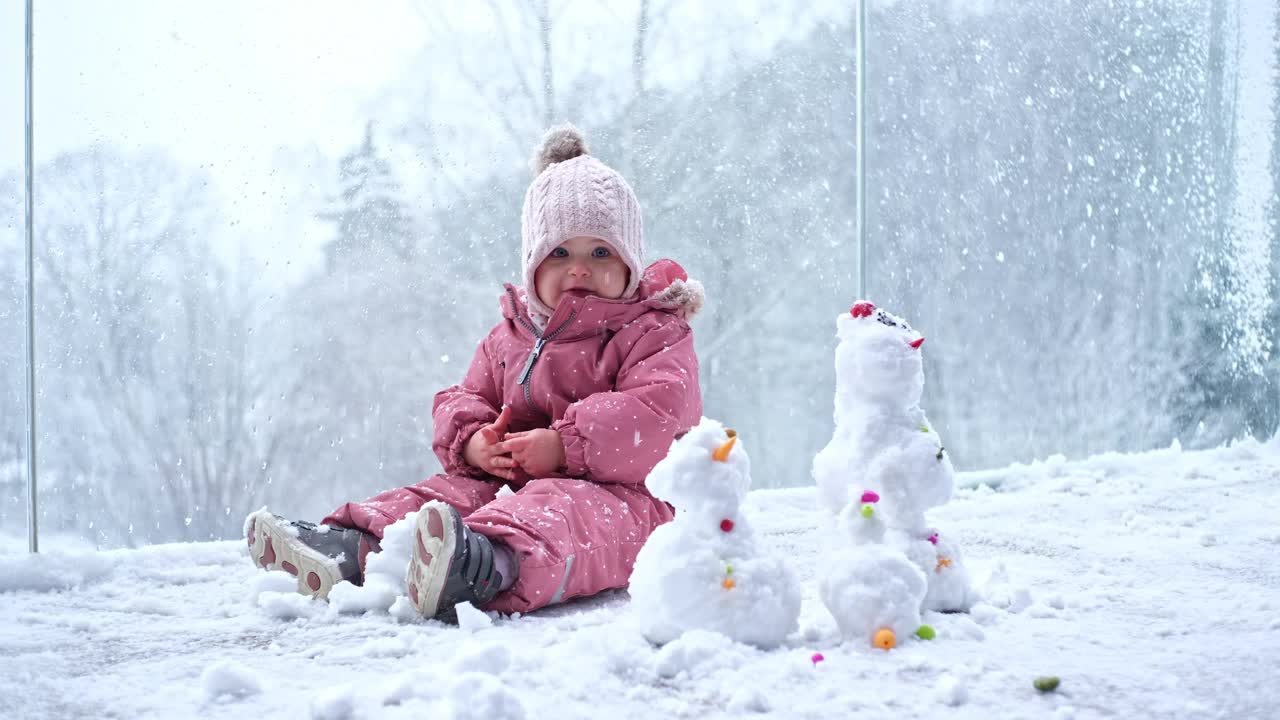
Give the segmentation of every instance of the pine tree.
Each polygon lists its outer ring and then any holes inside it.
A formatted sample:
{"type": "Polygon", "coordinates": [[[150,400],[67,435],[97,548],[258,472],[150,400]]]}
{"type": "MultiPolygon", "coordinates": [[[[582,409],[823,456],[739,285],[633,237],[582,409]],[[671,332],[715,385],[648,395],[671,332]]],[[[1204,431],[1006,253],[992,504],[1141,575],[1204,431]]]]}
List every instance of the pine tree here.
{"type": "Polygon", "coordinates": [[[363,142],[341,159],[339,171],[340,191],[332,209],[319,215],[336,224],[337,234],[325,247],[326,267],[331,274],[354,257],[362,256],[367,258],[390,257],[406,263],[414,257],[416,245],[408,210],[401,199],[401,188],[394,176],[390,162],[380,154],[373,137],[373,124],[371,120],[366,126],[363,142]]]}
{"type": "MultiPolygon", "coordinates": [[[[1211,215],[1211,242],[1198,259],[1198,281],[1189,296],[1188,320],[1193,324],[1199,348],[1186,369],[1190,382],[1190,390],[1180,398],[1179,409],[1185,432],[1198,445],[1216,444],[1245,433],[1264,438],[1274,433],[1280,420],[1280,388],[1277,323],[1280,317],[1276,294],[1280,269],[1277,257],[1275,179],[1263,230],[1269,239],[1269,265],[1260,270],[1269,274],[1271,296],[1261,301],[1249,293],[1249,284],[1258,278],[1246,276],[1249,266],[1241,260],[1240,233],[1252,230],[1241,226],[1234,211],[1238,193],[1256,192],[1256,187],[1242,187],[1237,180],[1239,152],[1236,122],[1239,116],[1237,102],[1248,102],[1236,82],[1240,71],[1232,57],[1238,55],[1239,5],[1215,3],[1210,14],[1209,116],[1214,119],[1212,139],[1216,191],[1205,207],[1211,215]],[[1241,313],[1251,313],[1256,302],[1266,302],[1264,327],[1259,328],[1241,319],[1241,313]]],[[[1278,178],[1277,142],[1271,142],[1271,175],[1278,178]]],[[[1272,136],[1280,139],[1280,127],[1272,117],[1272,136]]],[[[1280,110],[1273,91],[1271,106],[1280,110]]]]}

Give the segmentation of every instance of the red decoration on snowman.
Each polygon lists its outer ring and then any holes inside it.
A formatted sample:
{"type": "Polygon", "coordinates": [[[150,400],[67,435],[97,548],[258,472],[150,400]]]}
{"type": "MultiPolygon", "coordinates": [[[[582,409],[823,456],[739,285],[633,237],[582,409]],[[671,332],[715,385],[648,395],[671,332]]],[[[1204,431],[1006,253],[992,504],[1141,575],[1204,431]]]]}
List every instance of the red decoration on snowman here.
{"type": "Polygon", "coordinates": [[[731,532],[734,528],[734,524],[732,520],[728,519],[724,519],[720,524],[720,528],[723,532],[727,533],[731,532]]]}

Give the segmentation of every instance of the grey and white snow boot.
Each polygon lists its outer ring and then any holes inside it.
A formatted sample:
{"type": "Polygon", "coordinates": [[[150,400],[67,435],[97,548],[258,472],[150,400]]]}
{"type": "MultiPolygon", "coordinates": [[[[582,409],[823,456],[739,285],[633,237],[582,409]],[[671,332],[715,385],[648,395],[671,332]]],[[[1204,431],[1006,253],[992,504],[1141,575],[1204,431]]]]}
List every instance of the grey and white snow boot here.
{"type": "Polygon", "coordinates": [[[258,567],[269,570],[282,570],[298,578],[298,593],[321,598],[326,598],[333,586],[344,580],[357,585],[362,584],[365,559],[368,553],[381,550],[377,538],[360,530],[285,519],[264,509],[251,514],[246,518],[245,530],[250,556],[258,567]]]}
{"type": "Polygon", "coordinates": [[[468,528],[457,511],[446,503],[432,500],[422,507],[415,520],[413,551],[407,572],[406,583],[411,601],[424,618],[438,618],[447,622],[456,622],[455,604],[469,602],[476,606],[488,603],[504,588],[499,559],[495,557],[498,552],[508,552],[504,545],[496,549],[487,537],[468,528]]]}

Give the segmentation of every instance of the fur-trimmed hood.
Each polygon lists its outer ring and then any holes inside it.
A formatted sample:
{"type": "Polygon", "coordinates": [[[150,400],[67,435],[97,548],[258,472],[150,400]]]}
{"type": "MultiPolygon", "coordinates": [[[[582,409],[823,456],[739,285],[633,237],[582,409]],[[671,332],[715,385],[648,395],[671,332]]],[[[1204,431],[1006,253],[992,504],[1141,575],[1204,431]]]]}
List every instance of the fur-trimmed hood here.
{"type": "Polygon", "coordinates": [[[686,320],[690,319],[701,310],[705,297],[704,287],[699,281],[690,279],[684,269],[675,260],[663,259],[655,262],[647,267],[643,274],[638,293],[641,300],[655,307],[672,310],[686,320]]]}

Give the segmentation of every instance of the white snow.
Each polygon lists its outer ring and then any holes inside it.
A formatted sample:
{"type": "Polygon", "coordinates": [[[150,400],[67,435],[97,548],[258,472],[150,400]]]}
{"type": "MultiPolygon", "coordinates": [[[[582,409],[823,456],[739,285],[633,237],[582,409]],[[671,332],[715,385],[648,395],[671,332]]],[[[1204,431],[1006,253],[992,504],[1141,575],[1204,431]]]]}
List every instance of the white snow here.
{"type": "Polygon", "coordinates": [[[492,626],[493,622],[491,618],[484,612],[474,607],[470,602],[458,604],[455,608],[457,616],[459,628],[465,631],[473,632],[477,630],[492,626]]]}
{"type": "Polygon", "coordinates": [[[878,630],[885,629],[891,630],[896,639],[905,640],[921,626],[921,607],[926,591],[926,579],[923,572],[900,552],[882,544],[870,544],[851,549],[841,549],[837,562],[830,567],[829,574],[820,579],[819,590],[823,603],[832,614],[845,637],[870,643],[878,630]]]}
{"type": "Polygon", "coordinates": [[[964,704],[968,698],[967,691],[962,681],[949,673],[943,675],[939,680],[936,687],[936,693],[939,700],[948,706],[958,706],[964,704]]]}
{"type": "Polygon", "coordinates": [[[201,677],[201,683],[206,701],[212,702],[241,699],[261,692],[261,686],[257,679],[245,669],[226,661],[216,661],[205,669],[201,677]]]}
{"type": "Polygon", "coordinates": [[[630,587],[633,614],[644,637],[657,644],[669,643],[689,631],[713,631],[732,639],[766,649],[776,648],[796,629],[802,601],[799,582],[791,565],[765,543],[759,542],[741,508],[751,483],[749,456],[743,440],[714,419],[705,418],[675,444],[645,481],[655,496],[668,502],[677,510],[674,520],[655,529],[635,560],[630,587]]]}
{"type": "Polygon", "coordinates": [[[924,614],[938,634],[932,642],[911,641],[888,653],[844,641],[816,593],[827,551],[820,548],[814,489],[751,491],[742,510],[761,543],[790,559],[803,583],[804,603],[799,627],[778,650],[764,651],[709,634],[691,633],[659,649],[643,639],[622,591],[465,631],[375,609],[356,614],[319,604],[315,614],[284,619],[267,610],[273,590],[238,542],[177,544],[77,555],[0,555],[0,712],[8,717],[399,718],[799,717],[985,718],[1270,718],[1280,700],[1273,670],[1280,662],[1280,439],[1199,452],[1161,451],[1024,465],[981,473],[987,488],[962,472],[954,499],[931,514],[960,539],[982,600],[966,615],[924,614]],[[1040,693],[1031,684],[1038,676],[1060,676],[1056,692],[1040,693]],[[1146,521],[1125,526],[1127,512],[1146,521]]]}
{"type": "Polygon", "coordinates": [[[862,300],[836,318],[838,343],[835,352],[836,387],[833,437],[814,459],[812,470],[822,507],[833,527],[828,573],[820,580],[819,595],[847,639],[859,639],[889,650],[921,628],[921,610],[949,611],[970,609],[976,599],[959,544],[950,532],[929,525],[927,511],[947,504],[954,492],[954,470],[940,437],[920,405],[924,384],[924,339],[904,319],[862,300]]]}

